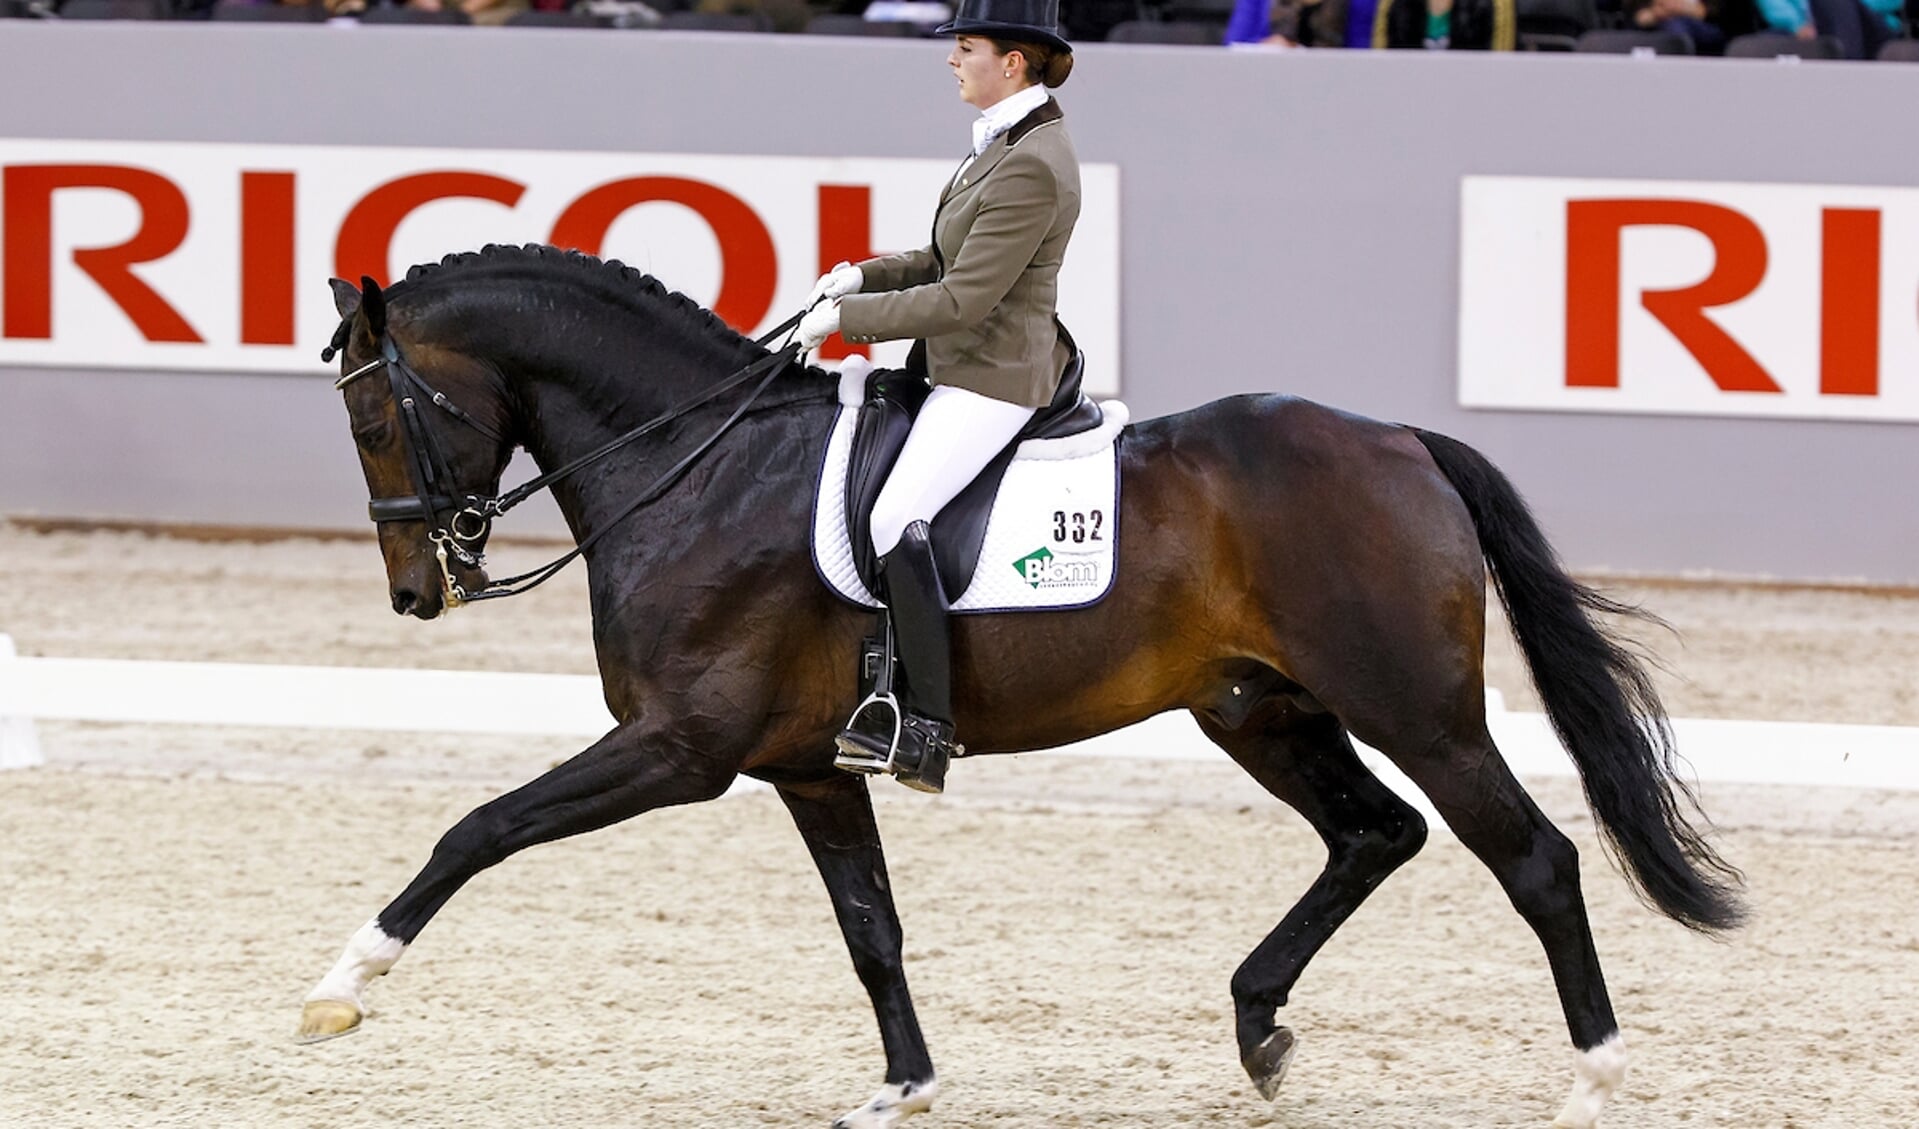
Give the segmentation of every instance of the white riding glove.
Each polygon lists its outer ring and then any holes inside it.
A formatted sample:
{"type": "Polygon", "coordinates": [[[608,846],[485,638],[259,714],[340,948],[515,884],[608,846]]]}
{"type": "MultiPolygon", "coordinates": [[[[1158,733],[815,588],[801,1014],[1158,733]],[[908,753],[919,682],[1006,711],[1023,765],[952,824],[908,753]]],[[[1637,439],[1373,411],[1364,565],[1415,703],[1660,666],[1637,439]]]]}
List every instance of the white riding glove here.
{"type": "Polygon", "coordinates": [[[810,352],[825,341],[827,337],[839,330],[841,318],[838,298],[820,302],[804,315],[797,328],[797,337],[802,353],[810,352]]]}
{"type": "Polygon", "coordinates": [[[863,286],[864,278],[860,268],[842,260],[830,271],[820,277],[809,295],[805,304],[809,307],[824,299],[834,299],[859,292],[863,286]]]}

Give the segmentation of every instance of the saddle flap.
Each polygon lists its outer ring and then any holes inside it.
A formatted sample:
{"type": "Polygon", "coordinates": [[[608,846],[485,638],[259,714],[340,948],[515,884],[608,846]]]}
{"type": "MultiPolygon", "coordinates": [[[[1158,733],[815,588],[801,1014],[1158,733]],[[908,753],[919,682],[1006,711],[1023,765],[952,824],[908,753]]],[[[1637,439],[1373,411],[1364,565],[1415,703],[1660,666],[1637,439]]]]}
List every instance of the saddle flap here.
{"type": "Polygon", "coordinates": [[[876,370],[867,377],[864,399],[858,413],[845,491],[845,504],[858,574],[870,590],[875,590],[880,566],[872,546],[868,515],[910,432],[913,421],[930,390],[924,377],[907,371],[876,370]]]}
{"type": "MultiPolygon", "coordinates": [[[[1062,337],[1072,350],[1051,404],[1038,411],[1007,446],[931,522],[934,551],[942,586],[949,601],[957,601],[973,580],[990,516],[1002,481],[1022,442],[1032,439],[1054,439],[1096,429],[1104,422],[1100,406],[1083,394],[1084,355],[1061,326],[1062,337]]],[[[870,591],[878,591],[879,562],[871,540],[870,512],[930,390],[923,369],[914,363],[924,352],[917,345],[904,370],[876,370],[867,378],[865,400],[859,410],[845,492],[847,528],[859,577],[870,591]]]]}

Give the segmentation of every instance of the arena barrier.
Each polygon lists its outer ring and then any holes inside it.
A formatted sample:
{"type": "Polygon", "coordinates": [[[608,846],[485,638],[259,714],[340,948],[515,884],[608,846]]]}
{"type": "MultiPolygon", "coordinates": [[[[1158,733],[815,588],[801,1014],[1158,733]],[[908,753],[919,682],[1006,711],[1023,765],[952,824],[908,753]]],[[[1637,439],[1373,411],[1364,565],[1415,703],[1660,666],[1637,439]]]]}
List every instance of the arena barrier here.
{"type": "MultiPolygon", "coordinates": [[[[33,727],[36,720],[553,735],[598,738],[614,725],[594,676],[458,671],[18,657],[10,638],[0,634],[0,768],[44,764],[33,727]]],[[[1674,722],[1675,739],[1692,777],[1701,782],[1919,790],[1919,728],[1681,718],[1674,722]]],[[[1186,715],[1173,712],[1095,739],[1051,750],[1056,755],[1168,761],[1206,761],[1222,757],[1186,715]]],[[[1508,711],[1498,691],[1488,691],[1488,725],[1510,767],[1519,776],[1571,776],[1575,772],[1543,714],[1508,711]]],[[[1362,759],[1385,781],[1434,818],[1422,795],[1381,754],[1361,746],[1362,759]]]]}
{"type": "Polygon", "coordinates": [[[13,708],[11,698],[12,674],[17,664],[15,646],[10,636],[0,634],[0,770],[36,766],[44,762],[31,716],[13,708]]]}

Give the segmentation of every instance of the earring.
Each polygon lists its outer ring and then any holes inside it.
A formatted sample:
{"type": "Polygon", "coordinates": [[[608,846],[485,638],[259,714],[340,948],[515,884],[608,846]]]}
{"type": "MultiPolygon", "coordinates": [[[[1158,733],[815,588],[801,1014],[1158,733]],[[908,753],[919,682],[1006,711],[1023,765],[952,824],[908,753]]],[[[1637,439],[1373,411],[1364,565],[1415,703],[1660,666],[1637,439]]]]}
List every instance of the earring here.
{"type": "Polygon", "coordinates": [[[1013,73],[1009,70],[1002,73],[1005,78],[1011,78],[1013,73]]]}

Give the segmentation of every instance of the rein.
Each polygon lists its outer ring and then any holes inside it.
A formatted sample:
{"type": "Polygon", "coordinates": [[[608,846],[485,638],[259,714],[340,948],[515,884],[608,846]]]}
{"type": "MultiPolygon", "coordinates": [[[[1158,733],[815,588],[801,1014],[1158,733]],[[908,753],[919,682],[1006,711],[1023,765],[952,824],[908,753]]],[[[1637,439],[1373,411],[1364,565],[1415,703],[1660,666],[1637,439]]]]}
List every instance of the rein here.
{"type": "MultiPolygon", "coordinates": [[[[416,488],[415,496],[371,499],[367,509],[373,522],[420,521],[429,525],[448,606],[521,594],[551,578],[642,507],[662,496],[737,423],[801,350],[794,340],[640,425],[553,470],[541,474],[499,496],[455,495],[435,491],[452,488],[451,468],[419,413],[418,402],[422,397],[452,417],[498,443],[505,438],[428,384],[400,353],[396,341],[382,333],[381,356],[335,381],[338,390],[377,368],[386,368],[405,434],[411,474],[416,488]],[[477,571],[484,566],[484,555],[473,547],[488,535],[493,521],[540,491],[757,378],[758,383],[718,428],[648,486],[609,521],[556,560],[526,573],[487,582],[484,588],[469,594],[454,580],[448,556],[477,571]]],[[[755,341],[763,347],[798,326],[803,310],[755,341]]]]}

